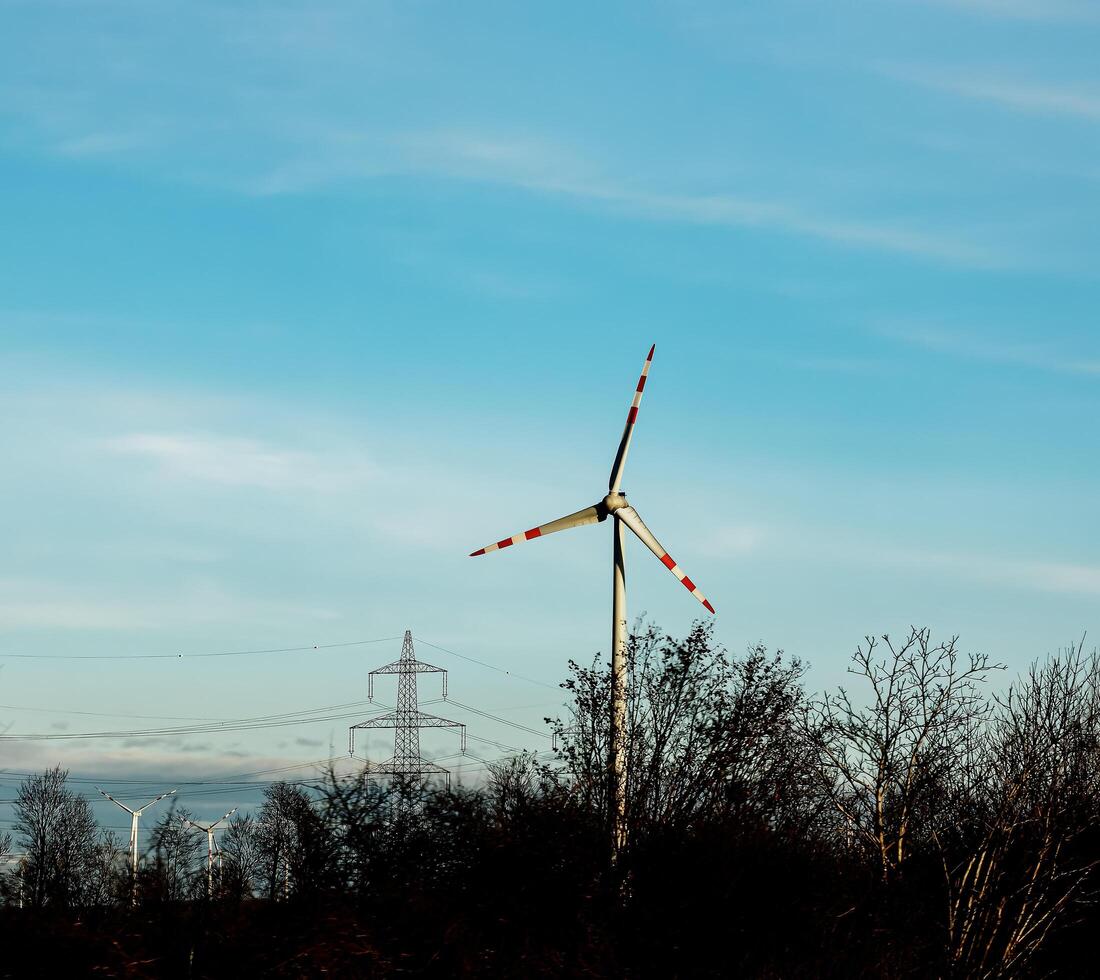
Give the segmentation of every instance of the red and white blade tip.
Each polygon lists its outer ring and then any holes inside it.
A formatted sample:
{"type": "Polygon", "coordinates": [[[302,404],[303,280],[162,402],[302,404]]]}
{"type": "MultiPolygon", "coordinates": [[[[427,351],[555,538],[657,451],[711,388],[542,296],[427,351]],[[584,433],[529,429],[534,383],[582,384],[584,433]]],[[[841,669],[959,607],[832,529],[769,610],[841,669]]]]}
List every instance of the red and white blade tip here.
{"type": "Polygon", "coordinates": [[[686,589],[711,613],[716,614],[714,609],[710,602],[701,592],[692,580],[683,571],[667,552],[659,558],[662,562],[677,578],[686,589]]]}
{"type": "Polygon", "coordinates": [[[511,546],[522,541],[529,540],[541,536],[542,532],[540,527],[535,527],[520,534],[507,538],[485,547],[470,553],[469,557],[476,557],[511,546]]]}
{"type": "Polygon", "coordinates": [[[569,515],[533,528],[470,553],[470,557],[475,557],[556,532],[601,521],[606,517],[606,510],[601,511],[601,505],[594,505],[569,515]]]}

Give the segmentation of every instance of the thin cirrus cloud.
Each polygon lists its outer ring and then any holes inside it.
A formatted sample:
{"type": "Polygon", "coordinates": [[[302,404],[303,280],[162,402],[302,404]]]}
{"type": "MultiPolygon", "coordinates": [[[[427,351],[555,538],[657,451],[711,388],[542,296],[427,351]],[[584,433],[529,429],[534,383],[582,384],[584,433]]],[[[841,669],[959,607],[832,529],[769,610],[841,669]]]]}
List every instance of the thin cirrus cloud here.
{"type": "Polygon", "coordinates": [[[899,66],[880,66],[880,73],[897,80],[972,100],[995,104],[1014,111],[1036,115],[1078,118],[1092,122],[1100,121],[1100,89],[1094,85],[1068,86],[1011,79],[966,69],[899,66]]]}
{"type": "Polygon", "coordinates": [[[408,133],[386,139],[351,137],[341,129],[327,145],[322,132],[309,160],[287,162],[250,184],[251,192],[261,195],[297,193],[334,181],[375,177],[385,173],[445,178],[518,188],[645,220],[763,230],[813,239],[849,248],[900,254],[965,267],[993,269],[1014,267],[1020,263],[1003,252],[948,230],[929,231],[891,223],[829,216],[798,204],[744,193],[699,193],[636,186],[569,147],[545,139],[454,130],[408,133]]]}
{"type": "MultiPolygon", "coordinates": [[[[222,80],[226,95],[198,112],[193,102],[169,103],[152,116],[135,106],[125,127],[118,128],[118,107],[105,114],[102,107],[131,99],[129,86],[118,86],[113,65],[105,67],[98,99],[51,79],[13,99],[0,91],[0,102],[25,123],[22,139],[34,132],[45,152],[71,159],[91,158],[159,172],[179,182],[210,184],[254,196],[307,193],[342,183],[397,176],[473,181],[549,195],[573,204],[647,221],[767,231],[850,249],[900,255],[948,265],[982,269],[1014,268],[1024,263],[998,243],[979,240],[947,220],[914,223],[902,217],[860,217],[859,205],[831,207],[815,203],[803,190],[815,175],[806,172],[790,189],[766,189],[744,179],[712,191],[691,186],[675,164],[641,182],[633,177],[638,161],[624,158],[610,136],[582,139],[570,127],[532,133],[527,115],[504,121],[495,133],[473,122],[449,128],[434,126],[428,109],[401,130],[333,97],[306,108],[286,101],[283,92],[252,85],[242,89],[236,73],[222,80]]],[[[278,45],[211,48],[217,64],[225,53],[264,65],[269,57],[279,69],[288,51],[278,45]]],[[[306,75],[326,92],[341,75],[322,62],[307,61],[306,75]]],[[[177,65],[169,57],[166,64],[146,65],[151,76],[181,72],[192,82],[193,64],[177,65]]],[[[197,32],[213,14],[206,7],[192,27],[197,32]]],[[[682,150],[687,161],[700,151],[689,146],[682,150]]],[[[157,49],[136,43],[126,52],[157,49]]],[[[744,160],[726,160],[735,170],[744,160]]],[[[208,35],[223,38],[222,29],[208,35]]]]}
{"type": "Polygon", "coordinates": [[[166,595],[163,590],[158,594],[120,598],[89,585],[68,586],[47,581],[6,579],[0,581],[3,599],[0,603],[0,628],[7,630],[103,631],[108,632],[152,631],[196,625],[218,625],[243,621],[302,620],[315,623],[339,620],[339,614],[325,607],[246,597],[219,587],[200,585],[166,595]]]}
{"type": "Polygon", "coordinates": [[[913,552],[899,557],[902,563],[941,570],[962,578],[1002,586],[1006,586],[1028,590],[1065,594],[1100,595],[1100,566],[1041,560],[1022,560],[969,554],[913,552]]]}
{"type": "Polygon", "coordinates": [[[579,199],[652,220],[746,228],[762,228],[854,248],[896,253],[964,266],[986,268],[1008,267],[1015,263],[1007,256],[948,231],[928,232],[885,222],[871,222],[820,214],[801,205],[747,194],[669,192],[631,186],[621,179],[585,175],[581,166],[561,171],[557,164],[560,154],[550,156],[550,166],[540,160],[532,167],[523,167],[531,155],[499,142],[441,135],[434,156],[437,161],[480,162],[488,167],[487,174],[531,189],[579,199]]]}
{"type": "Polygon", "coordinates": [[[768,538],[767,529],[759,525],[745,524],[723,525],[713,529],[706,539],[696,543],[696,549],[700,554],[716,558],[738,557],[759,552],[768,538]]]}
{"type": "MultiPolygon", "coordinates": [[[[1100,566],[1076,562],[1008,557],[989,553],[931,549],[905,545],[886,547],[867,539],[861,541],[848,539],[841,543],[832,542],[827,553],[843,562],[894,570],[920,570],[923,574],[934,573],[953,581],[1052,594],[1100,596],[1100,566]]],[[[818,539],[809,555],[821,553],[822,539],[818,539]]]]}
{"type": "MultiPolygon", "coordinates": [[[[76,774],[93,772],[107,783],[111,778],[131,779],[144,773],[171,786],[174,781],[223,778],[237,775],[244,771],[269,769],[278,770],[302,761],[298,758],[259,750],[253,753],[241,751],[241,743],[219,743],[215,754],[200,757],[188,747],[180,749],[177,739],[161,738],[154,740],[144,738],[108,747],[88,747],[65,743],[63,753],[65,767],[76,774]]],[[[61,754],[56,743],[23,742],[12,740],[5,744],[6,765],[13,770],[41,770],[57,763],[61,754]]],[[[185,791],[179,795],[186,800],[185,791]]]]}
{"type": "Polygon", "coordinates": [[[1067,353],[1048,343],[1025,343],[1004,338],[996,339],[933,325],[894,323],[877,325],[873,331],[880,336],[928,351],[987,363],[1025,367],[1048,372],[1100,377],[1100,356],[1094,357],[1067,353]]]}
{"type": "Polygon", "coordinates": [[[132,433],[104,440],[101,445],[109,453],[147,462],[168,476],[232,487],[247,487],[271,490],[343,490],[369,481],[374,473],[370,466],[362,457],[342,456],[338,459],[329,459],[312,452],[276,447],[258,440],[218,436],[171,433],[132,433]]]}
{"type": "Polygon", "coordinates": [[[950,8],[1003,19],[1043,22],[1088,22],[1100,19],[1100,14],[1094,5],[1056,0],[919,0],[922,4],[950,8]]]}
{"type": "MultiPolygon", "coordinates": [[[[998,248],[970,240],[948,228],[922,229],[896,223],[830,215],[792,201],[756,195],[752,191],[703,193],[635,185],[562,144],[546,139],[455,130],[391,134],[373,134],[340,124],[327,129],[314,123],[308,127],[309,139],[291,141],[310,148],[306,157],[298,149],[286,150],[287,158],[252,177],[226,173],[223,184],[229,189],[260,197],[311,193],[336,184],[389,177],[436,178],[516,188],[647,221],[762,230],[820,241],[847,248],[896,254],[970,268],[997,269],[1018,267],[1022,262],[998,248]]],[[[138,143],[112,139],[107,133],[60,141],[56,151],[71,156],[76,146],[84,155],[97,152],[122,160],[138,143]]]]}

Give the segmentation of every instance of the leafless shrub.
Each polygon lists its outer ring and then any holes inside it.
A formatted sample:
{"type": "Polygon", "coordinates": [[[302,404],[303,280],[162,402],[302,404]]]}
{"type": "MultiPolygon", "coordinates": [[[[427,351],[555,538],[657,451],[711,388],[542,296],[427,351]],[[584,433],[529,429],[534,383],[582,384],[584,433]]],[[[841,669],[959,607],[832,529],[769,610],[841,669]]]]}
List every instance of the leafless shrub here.
{"type": "Polygon", "coordinates": [[[865,702],[842,688],[815,701],[807,715],[806,732],[819,752],[815,769],[821,790],[839,813],[842,838],[870,853],[885,882],[901,872],[914,849],[928,846],[949,815],[950,789],[958,771],[969,764],[974,737],[988,717],[991,708],[981,689],[991,670],[1003,668],[983,655],[959,655],[955,640],[933,645],[928,630],[913,629],[903,643],[897,645],[886,635],[879,641],[871,637],[855,651],[849,671],[870,686],[865,702]]]}
{"type": "Polygon", "coordinates": [[[156,890],[165,901],[179,901],[190,898],[196,894],[201,876],[199,862],[203,841],[199,834],[183,822],[194,818],[190,810],[171,808],[160,816],[153,828],[151,839],[154,859],[151,876],[156,883],[156,890]]]}
{"type": "Polygon", "coordinates": [[[1014,976],[1031,963],[1054,930],[1070,921],[1096,862],[1095,840],[1100,818],[1100,661],[1077,646],[1034,666],[997,701],[997,709],[985,734],[981,770],[984,780],[975,796],[973,811],[979,816],[974,840],[954,862],[947,856],[951,848],[945,844],[944,872],[948,885],[948,944],[952,970],[957,976],[980,977],[1014,976]]]}
{"type": "MultiPolygon", "coordinates": [[[[787,825],[812,819],[813,803],[808,793],[809,748],[798,722],[805,709],[802,663],[754,646],[743,659],[732,659],[715,642],[709,625],[697,624],[683,641],[665,636],[653,627],[633,634],[628,645],[627,799],[629,823],[635,835],[650,827],[682,828],[701,818],[738,817],[787,825]]],[[[603,809],[607,767],[608,670],[598,662],[588,669],[571,663],[572,677],[562,686],[574,696],[570,723],[552,722],[562,745],[561,754],[576,791],[589,807],[603,809]]]]}
{"type": "Polygon", "coordinates": [[[20,784],[15,803],[15,829],[25,856],[19,871],[24,903],[35,909],[45,906],[66,907],[82,903],[84,889],[95,870],[98,829],[87,801],[67,787],[68,772],[58,767],[27,779],[20,784]]]}

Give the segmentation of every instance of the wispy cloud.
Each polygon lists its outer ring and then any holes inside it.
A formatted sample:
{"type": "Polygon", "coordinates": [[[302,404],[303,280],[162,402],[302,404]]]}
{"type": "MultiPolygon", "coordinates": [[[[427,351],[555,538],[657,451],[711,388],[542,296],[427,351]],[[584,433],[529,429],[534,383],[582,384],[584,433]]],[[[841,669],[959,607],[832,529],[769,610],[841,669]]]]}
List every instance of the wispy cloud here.
{"type": "Polygon", "coordinates": [[[874,331],[881,336],[912,346],[939,353],[987,363],[1020,366],[1049,372],[1100,377],[1100,357],[1067,353],[1048,343],[1024,342],[946,328],[939,325],[928,325],[900,322],[875,325],[874,331]]]}
{"type": "Polygon", "coordinates": [[[890,563],[941,570],[962,578],[1002,586],[1008,586],[1027,590],[1066,594],[1100,595],[1100,566],[1044,560],[1022,560],[989,555],[927,552],[918,550],[898,553],[889,559],[890,563]]]}
{"type": "Polygon", "coordinates": [[[1069,2],[1065,0],[918,0],[921,4],[952,8],[1003,19],[1043,22],[1088,22],[1100,19],[1100,14],[1093,4],[1069,2]]]}
{"type": "Polygon", "coordinates": [[[694,549],[697,553],[710,557],[724,558],[742,556],[758,552],[767,540],[767,529],[758,525],[740,524],[742,525],[723,525],[713,528],[705,539],[697,542],[694,549]]]}
{"type": "MultiPolygon", "coordinates": [[[[288,142],[283,159],[268,169],[252,175],[225,175],[222,185],[236,191],[259,197],[311,193],[331,186],[392,177],[430,178],[486,184],[548,195],[642,220],[760,230],[821,241],[846,248],[897,254],[972,268],[1012,268],[1022,263],[1002,250],[948,229],[919,228],[896,222],[831,215],[800,202],[757,194],[750,187],[736,192],[693,192],[668,187],[646,186],[621,175],[621,170],[562,141],[520,133],[493,133],[453,128],[386,134],[343,124],[299,123],[284,118],[279,138],[288,142]]],[[[95,139],[87,148],[79,137],[73,144],[62,142],[68,153],[95,152],[99,145],[95,139]]],[[[121,143],[110,150],[124,156],[126,149],[121,143]]]]}
{"type": "Polygon", "coordinates": [[[796,538],[788,536],[784,539],[791,547],[790,555],[804,558],[828,556],[828,560],[897,572],[918,571],[924,576],[995,587],[1068,595],[1100,595],[1100,565],[1045,558],[1030,558],[974,551],[942,549],[902,541],[884,542],[859,537],[858,532],[845,532],[842,536],[816,533],[811,529],[796,538]]]}
{"type": "MultiPolygon", "coordinates": [[[[307,777],[320,769],[304,763],[314,763],[323,752],[313,751],[306,761],[299,756],[241,751],[224,742],[219,743],[213,752],[199,757],[191,747],[194,743],[179,747],[180,740],[173,738],[142,738],[128,745],[104,743],[97,747],[86,747],[70,742],[23,742],[16,740],[5,742],[6,765],[10,770],[39,771],[51,767],[61,759],[74,776],[93,775],[109,788],[112,777],[131,782],[147,775],[156,784],[219,779],[248,772],[271,770],[275,772],[291,767],[307,777]]],[[[179,794],[180,801],[186,805],[188,790],[184,787],[179,794]]]]}
{"type": "Polygon", "coordinates": [[[60,155],[73,158],[96,157],[109,157],[138,149],[147,141],[139,135],[131,133],[103,132],[95,132],[60,140],[55,149],[60,155]]]}
{"type": "Polygon", "coordinates": [[[102,444],[110,453],[146,460],[173,477],[234,487],[247,487],[277,490],[346,488],[351,484],[368,482],[373,470],[362,458],[330,459],[315,453],[272,446],[256,440],[220,436],[171,433],[133,433],[104,440],[102,444]]]}
{"type": "MultiPolygon", "coordinates": [[[[713,174],[761,172],[759,181],[746,177],[703,187],[685,176],[702,156],[716,155],[711,144],[679,147],[680,165],[664,146],[641,164],[638,152],[624,152],[616,131],[596,134],[553,121],[540,124],[538,111],[508,112],[513,99],[495,100],[488,115],[475,103],[459,125],[439,126],[439,118],[462,118],[455,104],[428,97],[419,74],[433,83],[469,69],[462,57],[451,63],[449,45],[433,57],[429,29],[413,15],[382,14],[371,6],[337,3],[257,17],[214,4],[190,3],[168,30],[156,19],[128,18],[127,32],[90,52],[94,62],[74,79],[63,66],[15,63],[8,87],[0,76],[0,107],[15,121],[18,141],[67,157],[96,157],[184,182],[213,184],[256,195],[310,192],[342,183],[398,176],[478,181],[545,194],[647,220],[762,230],[841,246],[977,268],[1019,265],[997,242],[975,242],[961,226],[884,214],[880,203],[827,205],[805,189],[821,183],[812,163],[796,166],[797,154],[786,154],[780,166],[796,174],[786,189],[772,181],[776,168],[747,147],[707,165],[713,174]],[[401,123],[372,107],[394,101],[410,101],[401,123]],[[135,98],[135,77],[150,81],[157,98],[135,98]],[[196,80],[194,52],[206,55],[210,69],[196,80]],[[299,78],[292,88],[259,80],[299,78]],[[483,119],[501,120],[495,132],[483,119]],[[194,45],[179,44],[181,31],[194,45]],[[178,88],[187,98],[169,97],[178,88]]],[[[75,25],[61,27],[55,17],[37,29],[65,35],[66,48],[88,53],[75,25]]],[[[725,110],[717,103],[696,108],[702,117],[725,110]]],[[[658,131],[641,134],[645,140],[662,141],[658,131]]]]}
{"type": "Polygon", "coordinates": [[[866,375],[883,371],[886,366],[883,360],[867,357],[825,355],[827,356],[802,356],[785,362],[790,366],[799,370],[832,374],[866,375]]]}
{"type": "Polygon", "coordinates": [[[560,189],[573,195],[620,206],[634,213],[651,218],[743,228],[762,228],[811,238],[848,247],[895,253],[977,268],[995,268],[1014,264],[1009,258],[990,249],[967,241],[961,236],[923,232],[898,225],[846,219],[815,214],[795,205],[724,194],[697,195],[651,193],[612,187],[583,186],[560,189]]]}
{"type": "Polygon", "coordinates": [[[1016,111],[1039,115],[1072,117],[1093,121],[1100,120],[1100,87],[1093,85],[1063,86],[1012,79],[955,68],[937,68],[902,66],[882,66],[881,72],[890,77],[973,100],[993,103],[1016,111]]]}
{"type": "Polygon", "coordinates": [[[0,583],[0,628],[7,630],[101,631],[118,632],[164,630],[194,625],[214,625],[250,621],[298,619],[308,623],[328,623],[341,617],[325,607],[250,598],[212,585],[196,585],[174,589],[170,595],[153,593],[121,598],[87,584],[83,587],[69,587],[40,580],[2,579],[0,583]]]}
{"type": "MultiPolygon", "coordinates": [[[[422,175],[495,184],[561,197],[646,220],[764,230],[814,239],[846,247],[901,254],[970,267],[989,268],[1015,265],[1012,259],[999,251],[950,232],[924,230],[886,221],[869,221],[822,214],[801,204],[744,193],[701,193],[665,190],[641,186],[618,175],[614,169],[570,147],[540,138],[447,129],[404,134],[380,141],[376,139],[357,141],[343,131],[333,135],[323,153],[306,164],[288,164],[260,178],[250,186],[258,194],[295,193],[332,181],[376,176],[386,172],[422,175]]],[[[316,134],[325,143],[324,132],[316,134]]]]}

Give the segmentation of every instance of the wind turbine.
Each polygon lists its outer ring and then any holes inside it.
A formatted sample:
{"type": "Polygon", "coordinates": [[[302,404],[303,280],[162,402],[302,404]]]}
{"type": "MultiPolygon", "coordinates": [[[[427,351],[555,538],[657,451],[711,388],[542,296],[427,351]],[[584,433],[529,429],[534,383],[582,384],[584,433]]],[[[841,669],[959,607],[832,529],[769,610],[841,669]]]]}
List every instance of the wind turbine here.
{"type": "Polygon", "coordinates": [[[236,807],[208,826],[200,824],[188,818],[180,816],[181,821],[186,825],[206,833],[208,838],[208,885],[207,894],[208,900],[212,895],[212,871],[215,852],[218,852],[220,867],[220,849],[218,849],[214,839],[214,829],[238,810],[236,807]]]}
{"type": "Polygon", "coordinates": [[[131,815],[130,853],[131,857],[131,896],[132,904],[137,905],[137,855],[139,819],[143,812],[161,800],[176,793],[176,789],[160,795],[138,809],[132,809],[97,787],[98,792],[107,799],[119,806],[131,815]]]}
{"type": "Polygon", "coordinates": [[[646,526],[637,512],[627,501],[621,483],[635,424],[655,349],[653,344],[646,359],[633,399],[611,471],[607,495],[596,504],[567,516],[502,540],[471,553],[472,558],[555,532],[605,521],[609,516],[614,518],[611,707],[609,747],[609,805],[611,815],[612,857],[616,861],[626,842],[625,790],[626,784],[624,734],[626,713],[626,645],[627,639],[625,557],[626,529],[634,533],[711,614],[715,609],[694,583],[669,555],[646,526]]]}

